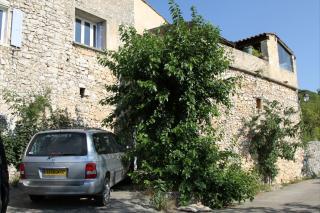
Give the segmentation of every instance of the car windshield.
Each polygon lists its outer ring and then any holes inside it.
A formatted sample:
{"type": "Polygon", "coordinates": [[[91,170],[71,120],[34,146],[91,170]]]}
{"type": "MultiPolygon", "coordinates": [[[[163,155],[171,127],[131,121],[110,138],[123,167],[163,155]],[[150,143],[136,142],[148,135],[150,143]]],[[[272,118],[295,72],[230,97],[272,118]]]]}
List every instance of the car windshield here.
{"type": "Polygon", "coordinates": [[[30,145],[27,151],[27,156],[82,156],[87,155],[87,151],[86,134],[82,133],[68,132],[58,133],[42,133],[35,136],[30,145]]]}

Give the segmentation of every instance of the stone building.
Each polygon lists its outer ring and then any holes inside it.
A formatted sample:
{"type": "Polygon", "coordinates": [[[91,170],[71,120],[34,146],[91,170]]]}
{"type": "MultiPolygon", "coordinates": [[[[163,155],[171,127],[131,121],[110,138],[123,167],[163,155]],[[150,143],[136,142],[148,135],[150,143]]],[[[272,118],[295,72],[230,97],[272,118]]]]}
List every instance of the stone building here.
{"type": "MultiPolygon", "coordinates": [[[[22,96],[39,93],[47,88],[51,89],[51,99],[54,108],[65,109],[75,118],[81,118],[91,127],[100,127],[102,119],[106,117],[114,108],[99,105],[99,101],[108,95],[103,87],[107,84],[111,84],[115,79],[107,68],[100,66],[97,62],[97,55],[104,49],[115,50],[121,45],[118,30],[120,24],[134,26],[140,34],[145,29],[156,28],[167,21],[153,9],[143,0],[72,0],[68,1],[60,0],[0,0],[0,114],[10,118],[9,107],[3,99],[3,90],[13,91],[22,96]]],[[[265,33],[260,35],[235,42],[231,42],[223,39],[224,46],[233,56],[234,61],[226,75],[242,76],[242,85],[237,94],[233,98],[233,108],[219,122],[222,126],[226,126],[224,133],[224,142],[233,141],[234,136],[239,135],[243,120],[262,108],[264,100],[277,100],[286,106],[291,106],[298,110],[297,80],[296,59],[293,53],[279,37],[272,33],[265,33]]],[[[302,166],[301,153],[297,153],[297,162],[279,161],[281,172],[277,182],[288,180],[299,175],[302,166]]],[[[222,143],[221,146],[228,146],[232,143],[222,143]]],[[[250,165],[250,159],[246,160],[246,165],[250,165]]],[[[239,141],[244,140],[240,135],[239,141]]]]}
{"type": "MultiPolygon", "coordinates": [[[[74,116],[83,118],[88,125],[96,127],[101,126],[101,120],[113,109],[100,106],[98,102],[107,95],[104,88],[105,84],[111,83],[114,79],[109,70],[97,64],[97,56],[103,49],[116,50],[120,42],[118,29],[121,24],[135,26],[140,33],[144,30],[156,27],[164,23],[164,19],[142,0],[73,0],[69,1],[59,0],[0,0],[0,21],[1,25],[0,54],[0,91],[7,90],[14,91],[20,95],[25,95],[29,93],[39,93],[47,88],[51,88],[51,98],[55,108],[66,109],[74,116]]],[[[0,94],[0,113],[8,115],[8,108],[0,94]]]]}
{"type": "MultiPolygon", "coordinates": [[[[233,57],[233,62],[226,75],[241,77],[241,84],[237,92],[232,98],[232,107],[230,111],[222,116],[217,125],[222,126],[223,132],[223,139],[221,143],[221,147],[228,148],[232,148],[244,156],[243,161],[246,166],[251,167],[253,163],[247,152],[245,133],[243,131],[243,126],[244,122],[249,120],[250,116],[260,111],[263,107],[264,102],[275,100],[279,102],[285,107],[291,107],[299,112],[298,85],[297,77],[296,58],[291,49],[274,33],[265,33],[235,42],[223,40],[227,50],[233,57]]],[[[300,177],[303,164],[303,150],[299,149],[296,153],[295,157],[295,161],[288,161],[279,159],[278,164],[280,171],[274,182],[280,183],[288,181],[300,177]]],[[[300,120],[300,116],[298,112],[292,119],[298,123],[300,120]]]]}

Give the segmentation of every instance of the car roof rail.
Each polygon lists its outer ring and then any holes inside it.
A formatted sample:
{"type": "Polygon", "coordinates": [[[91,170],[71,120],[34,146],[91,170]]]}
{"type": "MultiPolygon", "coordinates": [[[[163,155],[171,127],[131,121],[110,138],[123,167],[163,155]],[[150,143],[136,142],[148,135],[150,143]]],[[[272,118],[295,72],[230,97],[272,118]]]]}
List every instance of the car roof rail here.
{"type": "Polygon", "coordinates": [[[89,127],[79,127],[73,126],[75,127],[65,127],[53,128],[49,128],[45,130],[42,131],[58,130],[69,130],[67,129],[74,130],[95,130],[108,131],[106,130],[101,128],[89,127]]]}

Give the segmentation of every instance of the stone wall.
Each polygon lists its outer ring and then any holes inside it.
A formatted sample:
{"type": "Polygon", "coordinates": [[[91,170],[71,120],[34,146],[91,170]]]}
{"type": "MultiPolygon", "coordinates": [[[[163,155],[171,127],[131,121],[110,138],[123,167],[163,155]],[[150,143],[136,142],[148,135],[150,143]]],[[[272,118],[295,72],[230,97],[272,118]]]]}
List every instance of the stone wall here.
{"type": "MultiPolygon", "coordinates": [[[[57,0],[9,0],[9,12],[14,8],[24,11],[23,25],[22,48],[15,48],[9,45],[9,38],[5,44],[0,44],[0,113],[10,117],[8,105],[3,101],[3,90],[13,91],[22,96],[28,96],[28,94],[37,94],[47,89],[51,89],[51,98],[54,108],[64,109],[71,113],[72,117],[83,121],[91,127],[101,127],[101,121],[110,113],[113,108],[108,106],[104,107],[99,104],[100,100],[109,95],[105,90],[105,86],[114,83],[115,79],[109,70],[97,64],[97,57],[101,52],[93,48],[90,48],[74,43],[74,30],[75,10],[79,9],[102,19],[106,21],[106,46],[108,50],[115,50],[120,46],[119,25],[139,26],[139,28],[156,27],[158,23],[151,24],[142,22],[143,20],[135,20],[135,14],[141,12],[141,4],[144,11],[148,11],[149,16],[154,16],[154,19],[163,19],[156,13],[144,3],[137,5],[137,0],[107,0],[83,0],[73,0],[69,1],[57,0]],[[80,87],[86,89],[84,98],[80,98],[80,87]]],[[[8,30],[11,23],[8,21],[8,30]]],[[[9,37],[9,30],[6,37],[9,37]]],[[[10,13],[8,19],[11,20],[10,13]]]]}
{"type": "MultiPolygon", "coordinates": [[[[240,78],[241,85],[234,96],[232,96],[232,107],[228,113],[222,113],[221,118],[217,121],[215,121],[215,125],[220,129],[223,137],[219,145],[225,149],[231,149],[239,153],[243,158],[243,164],[248,169],[253,167],[253,162],[248,152],[248,145],[245,137],[246,133],[243,129],[244,123],[249,120],[251,116],[259,111],[256,107],[256,98],[260,98],[262,101],[262,105],[266,100],[271,101],[276,100],[285,106],[293,108],[298,111],[299,109],[299,103],[296,91],[250,74],[243,73],[243,72],[230,69],[226,75],[240,78]]],[[[303,150],[299,149],[295,156],[295,161],[288,161],[279,159],[278,164],[280,171],[278,176],[276,177],[275,182],[278,183],[287,182],[293,179],[301,177],[301,171],[303,164],[303,150]]],[[[294,122],[299,122],[300,119],[298,114],[292,118],[294,122]]],[[[299,140],[298,138],[291,142],[299,140]]]]}
{"type": "MultiPolygon", "coordinates": [[[[113,84],[116,80],[109,70],[97,64],[97,57],[101,51],[73,43],[75,11],[75,7],[95,15],[107,21],[107,49],[116,50],[120,44],[118,29],[120,24],[139,26],[140,32],[143,26],[151,28],[162,22],[162,17],[155,17],[156,22],[154,26],[150,23],[138,23],[134,16],[146,10],[145,4],[134,4],[134,0],[109,0],[107,5],[105,0],[75,0],[71,1],[55,0],[10,0],[9,11],[16,7],[24,11],[22,47],[18,48],[11,47],[8,42],[0,45],[0,113],[10,117],[9,107],[3,100],[3,90],[15,91],[19,96],[27,96],[32,93],[39,93],[47,88],[51,89],[51,99],[54,108],[65,109],[70,113],[72,117],[83,121],[91,127],[101,127],[101,121],[114,109],[109,106],[101,106],[98,101],[112,94],[106,93],[103,86],[113,84]],[[81,98],[79,93],[80,87],[86,89],[85,97],[81,98]],[[138,5],[143,5],[144,8],[137,9],[138,5]]],[[[285,81],[287,77],[280,76],[280,79],[270,80],[256,75],[256,71],[263,70],[262,76],[268,76],[269,71],[273,73],[279,72],[266,61],[235,49],[229,49],[235,60],[226,76],[237,76],[242,77],[242,84],[236,95],[232,97],[233,105],[230,112],[224,115],[217,123],[224,128],[223,139],[220,145],[224,148],[232,146],[244,156],[243,161],[247,168],[252,167],[252,161],[247,155],[242,132],[243,119],[248,119],[252,114],[257,112],[255,105],[256,98],[266,99],[270,101],[277,100],[287,106],[291,106],[298,110],[298,98],[296,90],[285,85],[278,83],[285,81]]],[[[288,162],[279,160],[280,173],[277,178],[277,182],[286,181],[299,176],[302,164],[302,151],[298,151],[295,162],[288,162]]],[[[289,83],[296,79],[296,73],[285,73],[288,78],[289,83]]],[[[148,13],[158,15],[153,11],[148,8],[148,13]]],[[[143,21],[142,17],[138,20],[143,21]]]]}
{"type": "MultiPolygon", "coordinates": [[[[239,153],[242,157],[243,164],[248,170],[255,165],[248,151],[248,146],[246,138],[246,133],[243,129],[244,123],[249,120],[251,116],[260,112],[256,107],[256,100],[259,99],[262,101],[262,105],[267,101],[271,101],[275,100],[286,107],[291,107],[298,112],[300,111],[299,104],[297,87],[297,77],[296,72],[289,72],[284,70],[280,70],[279,67],[269,61],[264,60],[236,49],[225,47],[232,59],[232,63],[225,77],[237,77],[241,80],[235,95],[231,96],[232,102],[232,108],[226,113],[223,107],[221,118],[212,123],[221,130],[222,140],[218,143],[222,149],[231,149],[239,153]],[[289,84],[282,83],[287,80],[289,84]]],[[[296,153],[294,162],[281,159],[278,160],[279,174],[275,179],[275,183],[283,183],[301,177],[302,173],[304,150],[299,148],[296,153]]],[[[299,112],[292,119],[297,124],[300,120],[299,112]]],[[[273,43],[276,47],[277,43],[269,41],[269,45],[273,43]]],[[[298,142],[298,137],[291,142],[298,142]]],[[[269,49],[275,49],[270,47],[269,49]]]]}
{"type": "Polygon", "coordinates": [[[312,177],[316,176],[320,177],[320,141],[311,141],[313,142],[309,142],[306,148],[305,159],[304,171],[305,175],[312,177]]]}
{"type": "MultiPolygon", "coordinates": [[[[102,118],[106,117],[112,108],[99,106],[99,101],[108,95],[104,88],[104,84],[111,84],[115,80],[110,71],[97,63],[97,56],[100,52],[94,49],[75,44],[73,41],[75,12],[75,7],[90,12],[106,20],[108,24],[107,33],[107,45],[108,49],[115,49],[120,45],[119,38],[118,28],[120,24],[133,25],[133,1],[121,0],[109,0],[110,5],[101,0],[95,0],[91,1],[85,0],[68,1],[58,0],[15,0],[10,2],[9,11],[13,8],[19,8],[24,12],[23,25],[22,48],[14,48],[8,45],[0,45],[1,58],[0,59],[0,91],[6,90],[13,91],[22,96],[26,96],[31,93],[39,93],[47,88],[51,89],[51,97],[54,108],[66,109],[75,118],[82,119],[89,125],[93,127],[100,127],[102,118]],[[79,92],[80,87],[86,88],[86,96],[82,99],[79,92]]],[[[7,107],[0,93],[0,110],[1,114],[9,115],[7,107]]]]}

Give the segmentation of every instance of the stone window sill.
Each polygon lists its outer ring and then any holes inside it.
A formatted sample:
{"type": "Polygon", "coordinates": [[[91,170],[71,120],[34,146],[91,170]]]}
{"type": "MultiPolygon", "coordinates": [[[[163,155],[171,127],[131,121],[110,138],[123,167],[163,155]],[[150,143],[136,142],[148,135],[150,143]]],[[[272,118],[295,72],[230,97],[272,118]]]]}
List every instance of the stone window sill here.
{"type": "Polygon", "coordinates": [[[73,42],[73,46],[79,47],[93,51],[101,53],[104,53],[104,50],[100,49],[99,49],[85,45],[77,42],[73,42]]]}
{"type": "MultiPolygon", "coordinates": [[[[8,48],[10,48],[13,47],[6,42],[4,42],[0,41],[0,46],[3,47],[8,48]]],[[[20,49],[19,47],[18,49],[20,49]]]]}

